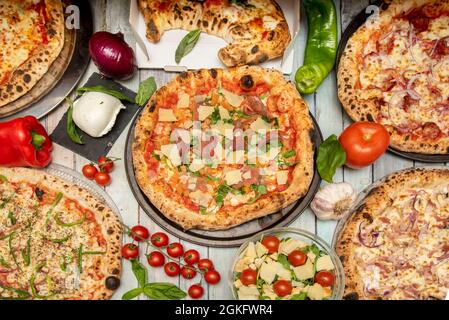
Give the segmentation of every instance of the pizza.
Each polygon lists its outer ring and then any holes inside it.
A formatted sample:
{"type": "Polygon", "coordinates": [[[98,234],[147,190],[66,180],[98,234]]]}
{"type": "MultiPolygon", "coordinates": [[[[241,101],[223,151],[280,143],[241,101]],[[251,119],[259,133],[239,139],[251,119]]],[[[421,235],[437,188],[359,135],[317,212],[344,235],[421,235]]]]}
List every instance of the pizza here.
{"type": "Polygon", "coordinates": [[[196,228],[210,230],[226,229],[275,212],[286,207],[306,194],[314,173],[313,155],[314,149],[311,137],[315,131],[308,108],[297,92],[293,84],[287,81],[279,71],[247,66],[227,70],[217,69],[205,69],[181,74],[154,94],[136,122],[133,149],[133,159],[135,175],[140,187],[154,205],[168,218],[186,229],[196,228]]]}
{"type": "Polygon", "coordinates": [[[346,278],[345,299],[445,299],[449,289],[449,169],[410,169],[390,175],[372,190],[350,217],[336,243],[336,250],[343,263],[346,278]]]}
{"type": "Polygon", "coordinates": [[[108,299],[120,284],[121,264],[120,250],[122,229],[120,221],[111,209],[101,200],[85,189],[42,171],[22,168],[0,168],[0,300],[39,299],[108,299]]]}
{"type": "Polygon", "coordinates": [[[199,29],[206,33],[220,37],[230,44],[219,50],[218,55],[220,59],[227,67],[257,64],[282,56],[291,39],[289,28],[281,8],[274,0],[207,0],[201,1],[179,0],[139,0],[139,7],[144,17],[147,29],[146,36],[150,42],[156,43],[160,41],[162,34],[166,31],[172,29],[183,29],[189,31],[199,29]]]}
{"type": "Polygon", "coordinates": [[[379,17],[374,16],[353,34],[346,46],[338,67],[338,94],[344,108],[352,119],[356,121],[366,120],[380,123],[386,127],[390,134],[392,147],[399,150],[427,154],[449,154],[449,2],[444,0],[398,0],[390,3],[387,9],[381,11],[379,17]]]}
{"type": "Polygon", "coordinates": [[[6,0],[0,2],[0,108],[26,94],[48,71],[50,66],[62,50],[64,42],[64,16],[61,0],[6,0]]]}

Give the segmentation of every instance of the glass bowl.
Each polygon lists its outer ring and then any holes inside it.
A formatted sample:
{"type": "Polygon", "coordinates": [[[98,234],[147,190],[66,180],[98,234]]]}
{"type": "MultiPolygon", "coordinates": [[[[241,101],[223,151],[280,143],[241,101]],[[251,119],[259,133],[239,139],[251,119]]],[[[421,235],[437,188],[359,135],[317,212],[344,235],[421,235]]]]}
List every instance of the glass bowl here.
{"type": "Polygon", "coordinates": [[[257,234],[244,243],[239,249],[235,256],[229,276],[229,283],[234,299],[238,299],[236,287],[234,287],[235,275],[234,269],[236,264],[244,253],[249,243],[252,242],[261,241],[264,236],[271,235],[275,235],[280,239],[289,237],[296,240],[300,240],[308,244],[315,244],[321,250],[327,253],[330,257],[335,268],[333,271],[335,277],[335,281],[332,294],[329,300],[341,300],[343,296],[345,284],[345,279],[343,267],[340,260],[334,250],[321,238],[307,231],[301,229],[286,227],[282,228],[275,228],[263,231],[257,234]]]}

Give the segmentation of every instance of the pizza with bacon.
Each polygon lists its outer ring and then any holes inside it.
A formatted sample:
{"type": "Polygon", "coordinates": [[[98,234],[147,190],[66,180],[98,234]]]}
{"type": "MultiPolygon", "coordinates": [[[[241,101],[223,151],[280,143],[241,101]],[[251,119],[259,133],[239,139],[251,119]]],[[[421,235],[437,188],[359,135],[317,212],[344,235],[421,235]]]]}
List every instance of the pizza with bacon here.
{"type": "Polygon", "coordinates": [[[136,178],[141,188],[155,206],[166,216],[186,229],[196,228],[212,230],[226,229],[275,212],[286,207],[306,194],[314,173],[312,136],[314,128],[307,106],[297,92],[293,84],[287,81],[280,72],[256,67],[240,67],[228,70],[214,69],[182,73],[154,94],[137,121],[135,129],[135,141],[133,145],[133,159],[136,178]]]}
{"type": "Polygon", "coordinates": [[[0,5],[0,108],[26,94],[48,71],[50,66],[60,53],[64,43],[64,16],[61,0],[1,0],[0,5]]]}
{"type": "Polygon", "coordinates": [[[120,221],[113,211],[101,200],[85,189],[42,171],[22,168],[0,168],[0,300],[27,300],[31,299],[46,300],[77,299],[87,300],[108,299],[120,285],[121,263],[120,253],[122,230],[120,221]]]}
{"type": "Polygon", "coordinates": [[[155,43],[159,42],[163,33],[168,30],[175,29],[192,30],[199,29],[206,33],[222,38],[229,44],[218,52],[219,59],[228,67],[257,64],[282,56],[289,43],[291,38],[288,25],[281,8],[274,0],[201,0],[197,1],[185,0],[139,0],[139,7],[144,17],[147,28],[146,35],[149,41],[155,43]]]}
{"type": "Polygon", "coordinates": [[[338,68],[338,94],[344,108],[353,120],[375,121],[384,125],[391,135],[391,146],[398,150],[428,154],[449,154],[449,2],[444,0],[397,0],[389,2],[388,8],[373,16],[357,31],[347,43],[338,68]]]}
{"type": "Polygon", "coordinates": [[[348,220],[336,243],[336,250],[342,261],[344,267],[346,280],[345,299],[391,299],[395,300],[412,299],[445,299],[449,291],[449,169],[409,169],[391,175],[372,190],[348,220]]]}

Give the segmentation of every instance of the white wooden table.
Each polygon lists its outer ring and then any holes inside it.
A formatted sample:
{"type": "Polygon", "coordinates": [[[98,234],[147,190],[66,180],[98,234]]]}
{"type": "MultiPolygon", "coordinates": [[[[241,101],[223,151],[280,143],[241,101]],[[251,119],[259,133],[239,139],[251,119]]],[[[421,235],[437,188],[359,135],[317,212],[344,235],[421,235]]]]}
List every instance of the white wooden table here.
{"type": "MultiPolygon", "coordinates": [[[[311,111],[315,116],[323,133],[324,137],[334,134],[339,135],[344,127],[350,124],[350,120],[343,111],[337,99],[335,74],[331,73],[315,94],[305,97],[311,111]]],[[[138,205],[128,185],[123,162],[119,162],[112,174],[113,183],[105,189],[118,206],[125,223],[130,226],[137,224],[141,224],[149,228],[150,232],[155,232],[161,230],[138,205]]],[[[126,40],[131,46],[136,45],[128,22],[129,0],[91,0],[94,13],[95,30],[106,30],[112,32],[123,32],[126,40]]],[[[421,163],[403,159],[391,154],[386,154],[372,166],[357,171],[346,168],[339,169],[335,177],[335,181],[345,181],[351,184],[359,191],[383,176],[397,170],[413,166],[421,166],[421,163]]],[[[229,287],[229,271],[237,248],[229,249],[221,249],[195,245],[181,241],[186,247],[198,249],[202,257],[207,257],[213,260],[217,270],[221,271],[222,281],[217,285],[206,288],[204,299],[231,299],[232,295],[229,287]]],[[[330,243],[332,238],[336,223],[319,221],[315,217],[311,210],[307,209],[291,226],[304,229],[317,234],[330,243]]],[[[339,19],[339,33],[346,28],[353,16],[369,4],[369,0],[335,0],[339,19]]],[[[53,155],[55,163],[61,164],[80,171],[87,160],[62,147],[56,145],[53,155]]],[[[155,77],[159,87],[176,75],[161,71],[141,70],[133,79],[122,83],[132,90],[137,90],[139,82],[151,76],[155,77]]],[[[155,269],[149,268],[149,281],[163,281],[176,283],[186,291],[195,281],[167,277],[161,268],[155,269]]],[[[123,293],[136,287],[136,281],[132,273],[129,262],[125,261],[123,267],[122,285],[114,296],[115,299],[120,299],[123,293]]],[[[307,31],[306,20],[302,9],[301,33],[295,44],[298,54],[295,58],[295,69],[302,64],[307,31]]],[[[53,130],[68,107],[64,104],[42,120],[49,132],[53,130]]],[[[129,127],[116,142],[108,155],[123,158],[126,137],[129,127]]],[[[96,67],[91,63],[81,83],[85,82],[93,71],[97,71],[96,67]]],[[[176,237],[170,236],[170,241],[179,241],[176,237]]],[[[142,260],[143,264],[147,265],[146,261],[142,260]]],[[[198,274],[195,280],[199,281],[198,274]]]]}

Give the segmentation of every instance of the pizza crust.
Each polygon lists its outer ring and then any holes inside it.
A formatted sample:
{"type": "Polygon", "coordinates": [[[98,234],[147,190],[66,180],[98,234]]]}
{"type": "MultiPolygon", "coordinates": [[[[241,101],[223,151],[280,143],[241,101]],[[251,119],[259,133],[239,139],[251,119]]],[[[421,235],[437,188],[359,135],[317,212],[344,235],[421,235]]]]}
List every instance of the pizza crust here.
{"type": "Polygon", "coordinates": [[[276,212],[288,206],[306,194],[312,181],[314,170],[314,149],[311,137],[314,131],[313,123],[309,114],[308,107],[297,92],[293,84],[286,81],[282,74],[277,71],[264,69],[257,67],[242,67],[224,71],[220,69],[207,70],[203,69],[195,72],[189,72],[182,74],[160,89],[154,94],[137,121],[134,134],[135,140],[132,148],[134,169],[137,182],[144,193],[157,208],[169,219],[180,225],[186,230],[196,228],[207,230],[218,230],[227,229],[276,212]],[[297,141],[295,149],[298,155],[298,163],[293,172],[293,180],[288,188],[283,192],[271,194],[265,198],[261,199],[253,204],[246,205],[227,211],[220,211],[214,214],[202,215],[189,210],[175,201],[165,196],[163,192],[156,190],[147,178],[146,165],[144,158],[145,142],[150,135],[157,122],[157,101],[169,87],[174,89],[179,81],[194,83],[196,79],[209,78],[214,73],[219,80],[224,73],[238,77],[245,75],[252,75],[255,79],[262,78],[269,83],[277,83],[276,87],[272,89],[279,93],[285,91],[294,97],[294,107],[288,111],[295,115],[291,118],[297,130],[297,141]]]}

